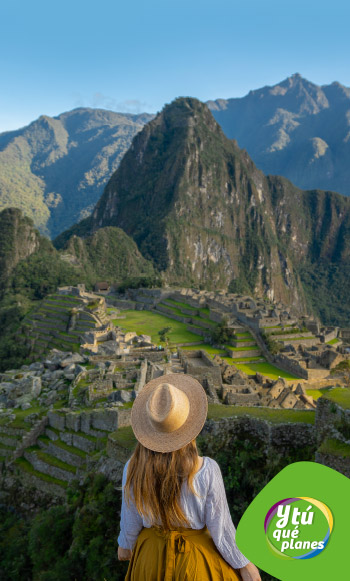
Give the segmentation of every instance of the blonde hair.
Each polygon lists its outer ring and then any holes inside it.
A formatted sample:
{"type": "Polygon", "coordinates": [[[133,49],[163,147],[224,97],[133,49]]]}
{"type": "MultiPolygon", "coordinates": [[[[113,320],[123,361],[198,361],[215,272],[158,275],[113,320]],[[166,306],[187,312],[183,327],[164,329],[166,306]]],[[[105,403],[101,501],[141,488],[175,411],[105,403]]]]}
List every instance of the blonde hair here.
{"type": "Polygon", "coordinates": [[[125,490],[126,503],[129,503],[132,497],[138,512],[153,523],[160,522],[163,530],[168,531],[180,526],[189,528],[190,524],[179,503],[182,484],[186,481],[190,491],[196,494],[193,484],[193,479],[196,472],[199,458],[195,439],[181,449],[166,453],[156,452],[144,447],[139,441],[129,462],[125,490]]]}

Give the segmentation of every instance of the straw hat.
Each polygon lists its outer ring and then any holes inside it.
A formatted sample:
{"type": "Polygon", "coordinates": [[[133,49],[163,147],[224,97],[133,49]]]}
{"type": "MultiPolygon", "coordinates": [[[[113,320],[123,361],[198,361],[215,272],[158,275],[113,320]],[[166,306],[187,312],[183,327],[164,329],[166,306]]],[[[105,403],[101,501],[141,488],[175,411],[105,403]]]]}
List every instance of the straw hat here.
{"type": "Polygon", "coordinates": [[[150,381],[143,387],[136,398],[132,408],[131,417],[131,426],[138,441],[147,448],[158,452],[168,452],[178,450],[194,439],[200,432],[206,419],[208,407],[206,394],[201,384],[190,375],[177,373],[165,375],[150,381]]]}

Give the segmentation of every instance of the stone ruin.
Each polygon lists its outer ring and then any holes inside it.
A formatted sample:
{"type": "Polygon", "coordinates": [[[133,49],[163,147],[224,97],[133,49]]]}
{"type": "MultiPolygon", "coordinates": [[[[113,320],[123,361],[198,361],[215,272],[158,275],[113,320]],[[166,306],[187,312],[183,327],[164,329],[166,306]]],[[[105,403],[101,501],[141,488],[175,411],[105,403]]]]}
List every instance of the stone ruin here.
{"type": "Polygon", "coordinates": [[[274,381],[263,377],[260,373],[256,373],[254,377],[248,376],[227,363],[217,355],[214,359],[221,370],[222,381],[220,394],[223,402],[229,405],[252,406],[264,406],[273,408],[304,409],[314,409],[316,405],[312,397],[306,395],[304,387],[301,383],[289,384],[285,379],[281,378],[274,381]]]}

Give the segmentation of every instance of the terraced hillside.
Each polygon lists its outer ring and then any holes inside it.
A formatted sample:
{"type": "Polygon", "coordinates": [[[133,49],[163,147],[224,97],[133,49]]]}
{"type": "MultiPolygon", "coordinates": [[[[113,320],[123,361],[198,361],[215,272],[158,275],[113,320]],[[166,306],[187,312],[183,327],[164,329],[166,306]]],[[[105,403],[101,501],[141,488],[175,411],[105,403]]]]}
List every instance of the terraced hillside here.
{"type": "Polygon", "coordinates": [[[77,296],[56,293],[46,297],[37,309],[31,312],[25,319],[23,325],[24,329],[31,344],[31,358],[35,359],[53,347],[64,350],[69,350],[78,351],[80,346],[80,337],[86,332],[102,325],[109,321],[104,308],[100,308],[99,304],[93,301],[89,302],[77,296]]]}
{"type": "Polygon", "coordinates": [[[300,345],[314,345],[317,340],[316,339],[312,332],[305,328],[300,328],[297,323],[289,325],[285,325],[281,324],[273,326],[263,328],[263,333],[267,335],[270,340],[281,342],[285,347],[287,344],[291,344],[296,347],[300,345]]]}
{"type": "Polygon", "coordinates": [[[157,303],[156,310],[164,314],[168,317],[186,324],[186,330],[208,340],[212,331],[218,324],[210,319],[210,310],[207,308],[194,307],[187,303],[178,301],[171,298],[167,298],[157,303]]]}
{"type": "Polygon", "coordinates": [[[100,409],[72,412],[67,409],[61,410],[49,411],[46,418],[46,425],[37,438],[33,439],[33,443],[23,448],[21,455],[11,458],[15,449],[15,442],[22,438],[22,432],[14,433],[12,437],[8,434],[15,428],[3,427],[0,433],[1,452],[8,461],[7,468],[12,473],[25,485],[30,485],[56,496],[65,497],[67,485],[76,479],[83,479],[87,472],[93,469],[97,462],[105,457],[108,436],[118,428],[118,415],[131,413],[129,409],[108,411],[100,409]],[[5,448],[11,444],[8,453],[5,448]]]}

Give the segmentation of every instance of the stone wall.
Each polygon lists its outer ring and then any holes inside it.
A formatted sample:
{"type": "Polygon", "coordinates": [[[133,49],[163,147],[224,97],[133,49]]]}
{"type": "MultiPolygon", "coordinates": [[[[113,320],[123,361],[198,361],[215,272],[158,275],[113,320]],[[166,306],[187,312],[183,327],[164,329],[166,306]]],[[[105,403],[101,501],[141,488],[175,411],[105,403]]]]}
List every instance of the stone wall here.
{"type": "Polygon", "coordinates": [[[217,389],[221,388],[221,369],[219,365],[215,364],[205,351],[200,350],[194,351],[181,351],[180,349],[179,353],[181,364],[184,368],[185,372],[194,377],[204,386],[204,380],[206,379],[217,389]],[[198,365],[198,360],[202,364],[198,365]]]}
{"type": "Polygon", "coordinates": [[[281,341],[288,342],[288,340],[290,340],[289,342],[293,344],[294,344],[294,339],[297,344],[297,340],[300,335],[311,339],[315,339],[311,333],[302,333],[298,331],[298,333],[289,333],[287,332],[283,334],[266,333],[271,337],[272,340],[277,341],[281,341]]]}
{"type": "Polygon", "coordinates": [[[203,337],[208,337],[209,334],[208,329],[202,328],[204,327],[199,327],[195,325],[188,324],[186,327],[186,330],[203,337]]]}
{"type": "Polygon", "coordinates": [[[88,398],[90,402],[95,400],[101,398],[108,396],[113,390],[113,382],[111,378],[107,378],[109,379],[105,379],[98,381],[96,381],[88,385],[88,398]]]}
{"type": "Polygon", "coordinates": [[[39,458],[35,452],[30,452],[25,449],[23,454],[24,458],[30,462],[34,469],[42,473],[61,480],[66,481],[70,481],[74,480],[78,476],[73,472],[69,472],[58,467],[48,464],[40,458],[39,458]]]}
{"type": "Polygon", "coordinates": [[[350,341],[350,328],[342,328],[340,331],[340,338],[345,341],[348,342],[350,341]]]}
{"type": "Polygon", "coordinates": [[[169,296],[174,300],[179,302],[183,302],[187,303],[191,306],[198,309],[200,305],[199,300],[187,294],[184,294],[179,291],[172,291],[169,296]]]}
{"type": "Polygon", "coordinates": [[[330,467],[344,475],[350,479],[350,461],[349,457],[344,457],[338,456],[331,454],[325,454],[317,451],[315,455],[315,461],[326,466],[330,467]]]}
{"type": "Polygon", "coordinates": [[[210,310],[209,319],[214,322],[219,323],[223,320],[224,316],[224,315],[221,311],[217,310],[211,308],[210,310]]]}
{"type": "Polygon", "coordinates": [[[308,446],[316,446],[316,433],[314,425],[310,424],[297,422],[293,423],[271,423],[265,420],[251,417],[249,415],[233,418],[224,418],[217,421],[211,420],[207,420],[201,433],[200,438],[206,438],[206,445],[215,449],[219,441],[221,447],[232,445],[232,449],[234,454],[234,439],[244,437],[245,433],[254,441],[263,443],[270,451],[277,450],[281,453],[287,452],[289,448],[294,448],[308,446]]]}
{"type": "Polygon", "coordinates": [[[186,323],[190,321],[192,317],[184,315],[182,316],[175,313],[174,312],[170,306],[168,306],[161,304],[157,304],[156,310],[167,315],[168,317],[178,321],[181,322],[186,323]]]}
{"type": "Polygon", "coordinates": [[[60,499],[59,502],[65,501],[66,497],[66,493],[65,489],[55,483],[49,482],[21,470],[14,464],[10,473],[9,470],[1,484],[6,490],[16,489],[16,492],[20,490],[22,498],[28,502],[29,498],[31,503],[37,506],[44,502],[48,503],[53,498],[60,499]]]}
{"type": "Polygon", "coordinates": [[[273,357],[273,363],[277,366],[291,374],[296,375],[304,379],[308,379],[308,370],[302,367],[299,362],[288,357],[282,354],[279,354],[273,357]]]}
{"type": "Polygon", "coordinates": [[[279,318],[273,317],[263,317],[259,320],[258,324],[260,328],[262,328],[268,326],[273,326],[281,324],[279,318]]]}
{"type": "Polygon", "coordinates": [[[145,385],[146,381],[148,366],[148,361],[144,359],[141,363],[140,369],[138,370],[138,374],[137,381],[135,385],[135,392],[139,392],[143,387],[145,385]]]}
{"type": "Polygon", "coordinates": [[[107,440],[107,446],[106,450],[109,457],[116,459],[125,464],[130,457],[132,452],[129,448],[121,446],[113,437],[114,436],[109,436],[107,440]]]}
{"type": "Polygon", "coordinates": [[[325,438],[332,437],[339,438],[340,435],[337,426],[343,423],[350,426],[350,410],[342,408],[341,406],[325,398],[317,399],[317,407],[316,411],[315,424],[317,432],[318,442],[321,443],[325,438]]]}
{"type": "MultiPolygon", "coordinates": [[[[307,368],[308,378],[308,380],[320,380],[324,379],[329,376],[329,370],[325,369],[319,369],[307,368]]],[[[334,385],[334,379],[333,381],[332,379],[333,383],[334,385]]]]}
{"type": "Polygon", "coordinates": [[[350,431],[350,409],[345,409],[341,406],[325,398],[320,398],[317,402],[315,424],[319,448],[316,454],[316,461],[326,465],[340,472],[350,478],[350,441],[349,437],[350,431]],[[332,453],[327,450],[327,441],[330,440],[338,444],[339,449],[332,453]],[[344,450],[346,453],[341,452],[344,450]]]}
{"type": "Polygon", "coordinates": [[[249,406],[256,405],[260,400],[259,394],[255,393],[235,393],[228,391],[225,396],[225,403],[229,405],[249,406]]]}
{"type": "Polygon", "coordinates": [[[326,343],[336,338],[337,338],[339,329],[337,326],[337,328],[330,330],[325,333],[323,338],[326,343]]]}
{"type": "Polygon", "coordinates": [[[109,295],[106,299],[108,308],[109,307],[114,307],[114,306],[121,310],[135,310],[136,304],[136,302],[131,300],[127,300],[119,299],[115,297],[109,295]]]}
{"type": "Polygon", "coordinates": [[[38,436],[44,433],[45,429],[48,424],[48,418],[49,417],[45,416],[38,421],[22,439],[20,443],[15,450],[11,457],[11,461],[22,455],[25,448],[32,445],[36,444],[38,436]]]}
{"type": "Polygon", "coordinates": [[[100,430],[110,432],[115,431],[118,427],[122,427],[130,424],[131,409],[106,409],[101,408],[88,411],[74,412],[70,411],[64,412],[56,412],[52,410],[48,412],[48,425],[61,431],[72,430],[76,432],[81,431],[87,434],[98,436],[100,430]]]}
{"type": "MultiPolygon", "coordinates": [[[[285,346],[289,344],[292,344],[296,349],[298,345],[302,345],[310,347],[318,344],[320,340],[315,337],[306,338],[300,337],[292,340],[293,339],[281,340],[281,341],[284,345],[285,346]]],[[[277,336],[276,339],[277,341],[277,336]]]]}

